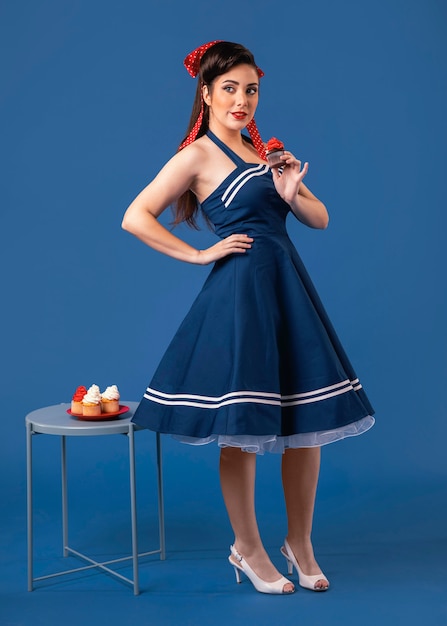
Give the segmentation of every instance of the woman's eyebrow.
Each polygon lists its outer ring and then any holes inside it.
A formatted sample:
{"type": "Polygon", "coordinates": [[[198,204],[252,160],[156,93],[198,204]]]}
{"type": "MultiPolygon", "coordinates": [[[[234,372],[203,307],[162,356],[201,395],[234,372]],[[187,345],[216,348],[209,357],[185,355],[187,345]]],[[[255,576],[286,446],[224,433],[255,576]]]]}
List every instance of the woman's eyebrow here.
{"type": "MultiPolygon", "coordinates": [[[[223,84],[227,83],[231,83],[235,85],[239,85],[240,83],[237,81],[231,79],[227,79],[223,81],[223,84]]],[[[259,84],[256,82],[251,83],[247,84],[247,86],[256,86],[259,84]]]]}

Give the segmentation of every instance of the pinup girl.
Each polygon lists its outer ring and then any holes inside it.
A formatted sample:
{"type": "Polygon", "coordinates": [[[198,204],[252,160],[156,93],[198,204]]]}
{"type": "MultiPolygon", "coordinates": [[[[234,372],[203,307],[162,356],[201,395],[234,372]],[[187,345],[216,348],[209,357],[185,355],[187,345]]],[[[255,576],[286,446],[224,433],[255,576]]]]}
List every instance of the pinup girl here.
{"type": "Polygon", "coordinates": [[[192,77],[199,76],[189,131],[179,150],[127,209],[122,226],[149,246],[182,262],[214,265],[202,289],[167,350],[133,418],[140,426],[171,435],[186,443],[201,444],[216,441],[221,448],[220,473],[223,496],[235,537],[228,556],[239,583],[243,571],[257,590],[264,593],[289,594],[295,590],[294,584],[279,573],[264,549],[258,529],[254,503],[256,455],[267,451],[282,453],[282,478],[287,516],[287,536],[281,548],[291,575],[295,566],[300,586],[316,591],[327,590],[330,584],[314,558],[311,532],[322,445],[367,431],[374,423],[373,410],[335,332],[297,252],[287,234],[284,220],[289,212],[310,228],[325,229],[329,221],[325,205],[302,183],[309,167],[285,149],[281,168],[270,168],[254,119],[262,73],[249,50],[238,44],[218,41],[201,46],[185,58],[185,65],[192,77]],[[176,237],[156,220],[173,203],[176,207],[176,224],[185,221],[193,226],[200,207],[220,240],[208,249],[198,250],[176,237]],[[246,128],[251,138],[241,133],[246,128]]]}

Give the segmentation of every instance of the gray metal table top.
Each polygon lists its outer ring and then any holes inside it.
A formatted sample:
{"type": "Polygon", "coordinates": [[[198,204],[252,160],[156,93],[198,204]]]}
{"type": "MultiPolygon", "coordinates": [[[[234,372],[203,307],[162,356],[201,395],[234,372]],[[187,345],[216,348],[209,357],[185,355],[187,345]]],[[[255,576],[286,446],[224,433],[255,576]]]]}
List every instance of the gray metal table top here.
{"type": "MultiPolygon", "coordinates": [[[[138,405],[138,402],[132,401],[121,401],[120,404],[129,407],[129,412],[109,420],[87,421],[79,419],[67,413],[67,409],[70,409],[71,403],[63,403],[46,407],[33,411],[26,416],[26,423],[30,425],[32,432],[46,434],[69,436],[86,436],[128,433],[133,415],[138,405]]],[[[136,431],[140,429],[135,423],[133,426],[136,431]]]]}

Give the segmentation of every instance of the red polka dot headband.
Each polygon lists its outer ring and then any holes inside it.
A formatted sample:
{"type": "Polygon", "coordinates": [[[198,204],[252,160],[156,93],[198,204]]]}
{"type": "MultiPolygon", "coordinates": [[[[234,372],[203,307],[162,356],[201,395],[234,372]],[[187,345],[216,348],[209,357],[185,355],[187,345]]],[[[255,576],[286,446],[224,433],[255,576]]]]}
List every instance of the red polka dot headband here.
{"type": "MultiPolygon", "coordinates": [[[[194,78],[198,75],[200,67],[200,62],[205,52],[214,45],[223,40],[216,40],[199,46],[184,58],[184,64],[189,74],[194,78]]],[[[255,148],[262,159],[266,161],[266,151],[255,121],[254,117],[246,126],[252,140],[255,148]]],[[[202,124],[203,119],[204,107],[203,97],[202,96],[201,110],[197,119],[193,127],[188,136],[178,149],[180,150],[191,144],[196,138],[202,124]]],[[[258,67],[257,68],[259,77],[264,76],[264,72],[258,67]]]]}

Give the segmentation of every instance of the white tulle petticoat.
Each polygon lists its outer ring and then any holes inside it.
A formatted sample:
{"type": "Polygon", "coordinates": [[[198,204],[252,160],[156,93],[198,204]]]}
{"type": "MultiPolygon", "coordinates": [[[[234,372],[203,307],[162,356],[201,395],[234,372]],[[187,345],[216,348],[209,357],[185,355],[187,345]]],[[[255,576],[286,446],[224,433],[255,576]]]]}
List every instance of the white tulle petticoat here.
{"type": "Polygon", "coordinates": [[[346,438],[362,434],[371,428],[376,420],[371,416],[366,416],[360,420],[333,430],[304,433],[287,436],[265,435],[261,436],[247,435],[211,435],[205,438],[198,438],[179,435],[171,435],[178,441],[192,445],[204,445],[216,441],[219,447],[238,447],[245,451],[261,455],[267,452],[283,454],[287,448],[300,448],[319,447],[346,438]]]}

